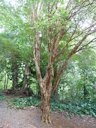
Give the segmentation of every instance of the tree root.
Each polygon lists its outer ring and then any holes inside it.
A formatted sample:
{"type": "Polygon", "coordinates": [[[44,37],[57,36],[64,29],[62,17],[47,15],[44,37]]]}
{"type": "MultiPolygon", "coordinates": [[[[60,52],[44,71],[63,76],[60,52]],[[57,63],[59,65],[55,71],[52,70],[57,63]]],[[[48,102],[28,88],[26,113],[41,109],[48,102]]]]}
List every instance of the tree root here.
{"type": "Polygon", "coordinates": [[[42,114],[42,115],[41,119],[44,123],[49,124],[51,123],[51,119],[49,114],[42,114]]]}

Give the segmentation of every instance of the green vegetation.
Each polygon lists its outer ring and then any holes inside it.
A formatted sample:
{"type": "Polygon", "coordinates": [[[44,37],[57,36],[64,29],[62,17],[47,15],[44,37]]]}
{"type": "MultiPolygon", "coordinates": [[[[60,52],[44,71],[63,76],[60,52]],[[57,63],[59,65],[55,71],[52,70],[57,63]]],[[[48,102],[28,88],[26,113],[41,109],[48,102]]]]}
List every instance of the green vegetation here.
{"type": "Polygon", "coordinates": [[[38,105],[40,101],[38,98],[32,97],[21,98],[17,97],[19,98],[15,98],[11,100],[11,105],[15,106],[17,108],[22,108],[30,106],[38,106],[38,105]]]}
{"type": "MultiPolygon", "coordinates": [[[[53,100],[51,102],[51,107],[52,111],[56,111],[57,110],[61,111],[65,110],[66,111],[70,114],[75,113],[73,114],[83,115],[81,114],[85,115],[83,114],[87,115],[90,115],[94,117],[96,117],[96,100],[91,100],[93,101],[89,100],[83,100],[69,101],[63,102],[57,101],[57,102],[53,100]]],[[[11,101],[11,105],[17,108],[23,108],[31,106],[39,106],[40,102],[40,99],[39,99],[35,97],[29,97],[23,98],[17,97],[19,98],[13,98],[11,101]]]]}
{"type": "Polygon", "coordinates": [[[6,98],[3,96],[4,95],[0,96],[0,100],[4,100],[6,98]]]}
{"type": "Polygon", "coordinates": [[[51,105],[52,110],[61,110],[59,111],[65,110],[69,112],[69,115],[71,113],[72,115],[72,113],[80,115],[85,115],[83,114],[87,115],[90,115],[96,117],[96,100],[91,101],[87,100],[83,100],[79,101],[80,100],[76,101],[69,101],[68,103],[68,101],[64,103],[57,102],[56,104],[56,102],[52,102],[51,105]]]}
{"type": "Polygon", "coordinates": [[[2,94],[2,90],[0,90],[0,101],[5,99],[5,97],[3,93],[2,94]]]}

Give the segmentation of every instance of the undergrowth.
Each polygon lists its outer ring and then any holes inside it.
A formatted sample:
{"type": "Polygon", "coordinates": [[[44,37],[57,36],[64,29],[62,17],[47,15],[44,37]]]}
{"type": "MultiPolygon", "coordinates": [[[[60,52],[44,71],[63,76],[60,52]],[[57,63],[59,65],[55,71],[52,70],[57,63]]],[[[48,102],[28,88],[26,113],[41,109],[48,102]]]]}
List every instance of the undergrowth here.
{"type": "Polygon", "coordinates": [[[79,101],[81,100],[76,100],[77,101],[62,102],[64,103],[56,102],[51,102],[51,106],[52,110],[58,110],[62,111],[63,110],[67,110],[68,112],[80,115],[85,114],[86,115],[90,115],[96,117],[96,100],[90,101],[92,100],[83,100],[79,101]]]}
{"type": "Polygon", "coordinates": [[[38,106],[38,105],[40,101],[38,98],[32,97],[28,97],[22,98],[18,97],[11,100],[13,101],[11,101],[12,105],[13,105],[17,108],[22,108],[30,106],[38,106]]]}
{"type": "Polygon", "coordinates": [[[5,98],[5,96],[1,95],[0,96],[0,100],[4,100],[5,98]]]}
{"type": "Polygon", "coordinates": [[[0,100],[4,100],[5,98],[5,97],[1,91],[0,89],[0,100]]]}
{"type": "MultiPolygon", "coordinates": [[[[51,110],[53,111],[57,110],[61,111],[65,110],[69,112],[70,113],[72,113],[82,115],[82,114],[91,115],[95,117],[96,117],[96,102],[94,99],[93,101],[89,100],[81,100],[80,102],[80,100],[65,102],[61,102],[59,101],[57,102],[53,100],[51,102],[51,110]]],[[[39,99],[35,97],[34,97],[18,98],[20,97],[16,98],[15,98],[11,101],[13,105],[14,105],[18,108],[22,108],[30,106],[38,106],[40,102],[40,99],[39,99]]]]}

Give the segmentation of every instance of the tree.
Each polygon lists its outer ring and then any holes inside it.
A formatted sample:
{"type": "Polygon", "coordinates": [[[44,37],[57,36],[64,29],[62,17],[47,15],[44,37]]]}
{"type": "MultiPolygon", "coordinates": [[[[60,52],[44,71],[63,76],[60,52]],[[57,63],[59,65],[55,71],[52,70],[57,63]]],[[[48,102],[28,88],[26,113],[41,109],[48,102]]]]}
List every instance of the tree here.
{"type": "Polygon", "coordinates": [[[90,96],[92,99],[92,95],[95,95],[91,93],[93,93],[94,91],[94,86],[93,86],[95,83],[96,75],[95,71],[96,73],[96,66],[95,68],[96,64],[95,54],[94,50],[90,49],[86,49],[84,50],[78,55],[78,59],[79,61],[78,65],[80,69],[81,78],[80,81],[82,81],[78,84],[81,84],[81,88],[83,88],[83,95],[84,99],[89,98],[90,98],[90,96]],[[91,94],[91,96],[90,95],[91,94]]]}
{"type": "MultiPolygon", "coordinates": [[[[2,27],[1,26],[1,30],[3,27],[3,31],[1,31],[0,36],[0,50],[4,53],[5,59],[9,59],[10,61],[11,68],[12,80],[12,91],[16,92],[18,88],[19,83],[18,82],[19,78],[18,76],[20,72],[20,67],[22,64],[20,63],[24,63],[32,61],[31,52],[32,54],[31,46],[29,41],[29,37],[30,33],[29,24],[23,20],[21,14],[19,8],[15,9],[17,8],[12,7],[10,3],[8,3],[4,0],[2,0],[2,2],[0,4],[0,12],[1,10],[0,18],[2,19],[0,23],[2,27]],[[5,14],[7,15],[6,17],[4,16],[5,14]],[[29,30],[29,33],[28,31],[26,32],[26,30],[29,30]],[[25,33],[28,33],[28,37],[27,34],[25,33]]],[[[26,82],[22,82],[25,83],[27,83],[26,82]]],[[[23,80],[25,81],[25,79],[23,80]]],[[[24,84],[22,85],[24,86],[24,84]]],[[[24,87],[23,88],[24,91],[24,87]]]]}
{"type": "Polygon", "coordinates": [[[94,9],[95,1],[91,2],[84,0],[77,1],[77,0],[68,1],[50,1],[44,2],[43,0],[33,1],[32,5],[31,20],[33,35],[33,50],[35,66],[36,66],[37,78],[40,86],[41,92],[41,100],[42,120],[45,122],[50,122],[50,106],[49,104],[52,93],[55,91],[60,81],[60,79],[68,64],[68,62],[73,55],[87,46],[94,42],[96,39],[94,36],[95,31],[96,33],[96,28],[95,15],[96,9],[94,9]],[[43,44],[46,51],[47,59],[48,59],[44,76],[42,76],[41,65],[41,60],[43,59],[42,54],[42,50],[43,44]],[[54,73],[55,70],[55,75],[54,73]]]}
{"type": "Polygon", "coordinates": [[[94,49],[89,49],[87,46],[87,48],[77,54],[74,55],[74,57],[72,57],[70,61],[68,67],[67,65],[67,70],[65,71],[60,81],[59,86],[57,92],[58,90],[59,99],[63,101],[69,100],[69,101],[71,100],[72,101],[80,99],[86,99],[86,98],[90,100],[95,97],[95,91],[94,87],[96,76],[96,61],[95,57],[96,53],[95,54],[94,49]]]}

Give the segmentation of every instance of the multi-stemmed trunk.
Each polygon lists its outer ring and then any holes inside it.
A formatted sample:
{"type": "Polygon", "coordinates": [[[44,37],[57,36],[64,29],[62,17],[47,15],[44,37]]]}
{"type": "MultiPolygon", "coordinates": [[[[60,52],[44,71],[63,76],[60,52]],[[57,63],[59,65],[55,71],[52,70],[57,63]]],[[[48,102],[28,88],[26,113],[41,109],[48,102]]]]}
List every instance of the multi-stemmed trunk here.
{"type": "Polygon", "coordinates": [[[52,93],[56,88],[60,80],[60,76],[62,71],[62,68],[64,69],[66,67],[67,63],[67,62],[66,60],[63,66],[63,68],[62,66],[60,72],[59,70],[59,74],[58,76],[58,72],[57,70],[56,77],[56,78],[53,84],[52,86],[52,84],[54,77],[54,57],[52,53],[52,47],[49,46],[48,51],[48,64],[46,68],[46,71],[44,76],[43,78],[41,74],[40,63],[40,49],[41,45],[40,44],[40,39],[39,34],[40,33],[36,32],[34,45],[34,49],[33,52],[35,65],[36,69],[37,79],[40,87],[41,93],[41,106],[42,116],[42,120],[47,123],[50,123],[51,122],[50,115],[50,99],[52,95],[52,93]]]}
{"type": "MultiPolygon", "coordinates": [[[[56,67],[58,68],[57,69],[56,73],[55,78],[54,80],[54,65],[58,59],[59,56],[60,58],[62,54],[66,53],[67,48],[69,43],[73,37],[74,36],[74,32],[73,34],[70,38],[66,43],[60,52],[59,50],[58,52],[59,48],[59,44],[62,39],[63,38],[65,34],[65,30],[61,28],[60,32],[56,35],[58,36],[53,36],[53,39],[52,36],[52,32],[53,28],[49,27],[47,32],[48,38],[48,43],[47,52],[46,50],[48,57],[48,65],[46,66],[47,68],[44,77],[42,77],[40,62],[41,60],[41,45],[42,37],[39,32],[38,29],[34,29],[34,32],[35,36],[33,42],[34,40],[33,52],[35,65],[36,69],[37,79],[40,86],[41,94],[41,104],[42,116],[42,120],[47,123],[48,122],[50,122],[50,99],[52,92],[54,92],[56,89],[60,81],[60,79],[62,75],[68,64],[69,59],[75,54],[82,43],[87,37],[89,35],[86,35],[80,40],[78,42],[68,53],[65,58],[63,62],[61,59],[61,63],[57,63],[60,65],[56,67]]],[[[37,19],[38,19],[34,8],[32,13],[33,25],[37,19]]],[[[48,13],[48,19],[50,22],[50,13],[48,13]]],[[[37,9],[37,6],[36,7],[37,9]]],[[[54,31],[53,32],[54,34],[54,31]]]]}

